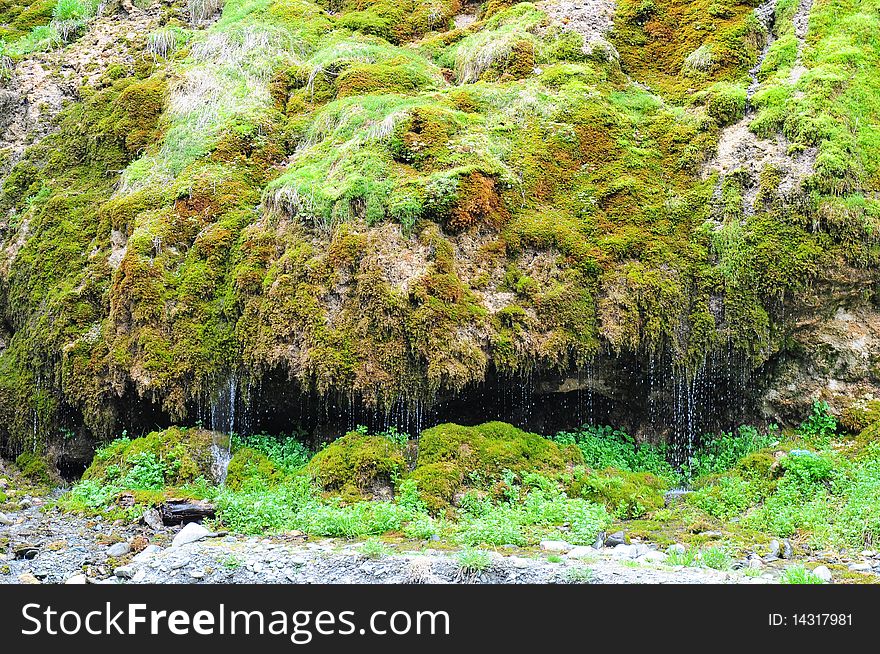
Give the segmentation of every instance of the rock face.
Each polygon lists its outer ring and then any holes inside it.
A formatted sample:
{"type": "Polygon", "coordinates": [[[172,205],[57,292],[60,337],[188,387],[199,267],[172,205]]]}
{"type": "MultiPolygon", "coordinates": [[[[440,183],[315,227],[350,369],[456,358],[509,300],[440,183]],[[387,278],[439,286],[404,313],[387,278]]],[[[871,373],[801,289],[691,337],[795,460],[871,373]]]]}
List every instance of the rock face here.
{"type": "Polygon", "coordinates": [[[773,0],[712,10],[671,0],[548,0],[538,3],[490,3],[481,17],[473,3],[415,0],[411,12],[375,2],[355,16],[347,4],[330,14],[321,3],[271,1],[243,16],[194,16],[186,2],[174,1],[104,10],[66,43],[14,55],[0,90],[0,449],[12,451],[34,433],[74,435],[55,445],[63,468],[80,470],[92,443],[116,433],[184,423],[229,432],[309,430],[317,441],[351,424],[393,424],[410,433],[447,420],[503,420],[544,432],[590,422],[616,424],[641,438],[687,441],[744,422],[797,423],[817,398],[842,411],[853,401],[880,397],[875,362],[880,346],[875,300],[877,187],[872,117],[842,99],[873,91],[872,65],[833,64],[848,93],[827,93],[828,57],[842,47],[859,51],[852,61],[875,62],[876,54],[852,25],[855,9],[830,10],[805,0],[782,12],[773,0]],[[842,121],[865,134],[823,128],[842,121]]]}

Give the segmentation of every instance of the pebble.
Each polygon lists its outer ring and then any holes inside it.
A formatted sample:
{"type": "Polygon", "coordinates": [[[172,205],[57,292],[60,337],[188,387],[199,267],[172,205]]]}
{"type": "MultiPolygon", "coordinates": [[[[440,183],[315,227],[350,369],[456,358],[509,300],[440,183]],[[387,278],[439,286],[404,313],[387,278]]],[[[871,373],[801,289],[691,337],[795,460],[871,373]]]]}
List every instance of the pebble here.
{"type": "Polygon", "coordinates": [[[30,572],[26,572],[18,575],[18,582],[22,584],[28,584],[33,585],[41,583],[39,579],[30,572]]]}
{"type": "Polygon", "coordinates": [[[14,521],[6,515],[2,513],[0,513],[0,525],[2,525],[6,526],[14,524],[14,521]]]}
{"type": "Polygon", "coordinates": [[[828,567],[823,565],[820,565],[813,569],[812,571],[815,576],[819,578],[826,583],[830,583],[832,580],[832,574],[828,567]]]}
{"type": "Polygon", "coordinates": [[[125,542],[120,542],[109,546],[106,551],[107,556],[117,558],[125,555],[129,553],[131,549],[129,543],[125,542]]]}
{"type": "Polygon", "coordinates": [[[684,554],[687,550],[686,546],[680,543],[676,543],[671,545],[667,548],[667,554],[684,554]]]}
{"type": "Polygon", "coordinates": [[[65,585],[82,585],[87,583],[87,577],[83,574],[78,574],[71,577],[65,581],[65,585]]]}
{"type": "Polygon", "coordinates": [[[124,579],[129,579],[133,577],[135,572],[133,566],[121,566],[116,568],[114,572],[115,576],[124,579]]]}
{"type": "Polygon", "coordinates": [[[784,539],[783,542],[782,552],[780,556],[785,559],[790,559],[793,555],[793,548],[791,543],[788,539],[784,539]]]}

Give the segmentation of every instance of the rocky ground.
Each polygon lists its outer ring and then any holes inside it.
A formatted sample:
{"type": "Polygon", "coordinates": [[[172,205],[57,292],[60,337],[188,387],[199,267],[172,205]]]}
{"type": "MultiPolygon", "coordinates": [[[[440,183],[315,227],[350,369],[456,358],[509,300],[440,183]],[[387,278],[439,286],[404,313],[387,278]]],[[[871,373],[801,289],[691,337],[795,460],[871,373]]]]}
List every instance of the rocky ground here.
{"type": "MultiPolygon", "coordinates": [[[[488,553],[488,565],[479,572],[462,571],[459,553],[435,542],[386,544],[383,552],[366,555],[362,542],[307,537],[299,532],[257,537],[212,532],[195,523],[183,528],[112,522],[63,514],[51,506],[52,498],[24,497],[18,501],[18,510],[0,514],[0,583],[88,583],[111,584],[138,583],[637,583],[692,584],[719,583],[775,583],[787,562],[772,556],[762,560],[754,555],[735,563],[731,571],[666,565],[667,554],[644,542],[620,543],[618,533],[591,547],[575,547],[563,542],[545,541],[538,550],[502,547],[488,553]],[[749,567],[758,571],[748,574],[749,567]]],[[[849,566],[851,570],[880,570],[880,560],[865,552],[862,560],[849,566]]]]}

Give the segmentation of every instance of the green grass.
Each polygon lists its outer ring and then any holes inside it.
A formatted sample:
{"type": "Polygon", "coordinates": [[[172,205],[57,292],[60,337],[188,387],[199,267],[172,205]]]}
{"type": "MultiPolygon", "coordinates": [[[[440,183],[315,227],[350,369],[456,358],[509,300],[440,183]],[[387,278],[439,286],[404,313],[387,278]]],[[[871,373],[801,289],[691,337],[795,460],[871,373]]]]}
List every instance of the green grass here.
{"type": "Polygon", "coordinates": [[[481,550],[471,549],[466,549],[458,553],[456,557],[460,572],[467,575],[472,575],[484,572],[490,568],[492,561],[489,553],[481,550]]]}
{"type": "Polygon", "coordinates": [[[823,580],[814,574],[802,565],[794,565],[786,568],[779,579],[779,584],[824,584],[823,580]]]}

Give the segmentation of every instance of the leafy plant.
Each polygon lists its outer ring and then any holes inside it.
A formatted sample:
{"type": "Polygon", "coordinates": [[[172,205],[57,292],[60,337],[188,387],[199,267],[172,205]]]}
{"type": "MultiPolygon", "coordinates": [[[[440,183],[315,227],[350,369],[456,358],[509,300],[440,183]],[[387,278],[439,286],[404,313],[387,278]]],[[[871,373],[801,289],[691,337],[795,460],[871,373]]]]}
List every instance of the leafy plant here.
{"type": "Polygon", "coordinates": [[[783,572],[779,579],[779,584],[823,584],[824,581],[802,565],[795,565],[786,568],[783,572]]]}
{"type": "Polygon", "coordinates": [[[718,570],[730,570],[732,563],[732,558],[726,549],[720,546],[714,546],[700,551],[700,560],[706,567],[718,570]]]}
{"type": "Polygon", "coordinates": [[[360,548],[360,553],[367,558],[372,559],[378,559],[382,558],[390,553],[390,549],[378,539],[372,538],[364,542],[360,548]]]}
{"type": "Polygon", "coordinates": [[[491,557],[488,552],[482,550],[470,549],[460,551],[456,558],[460,572],[467,575],[471,575],[478,574],[487,570],[491,567],[492,561],[491,557]]]}

